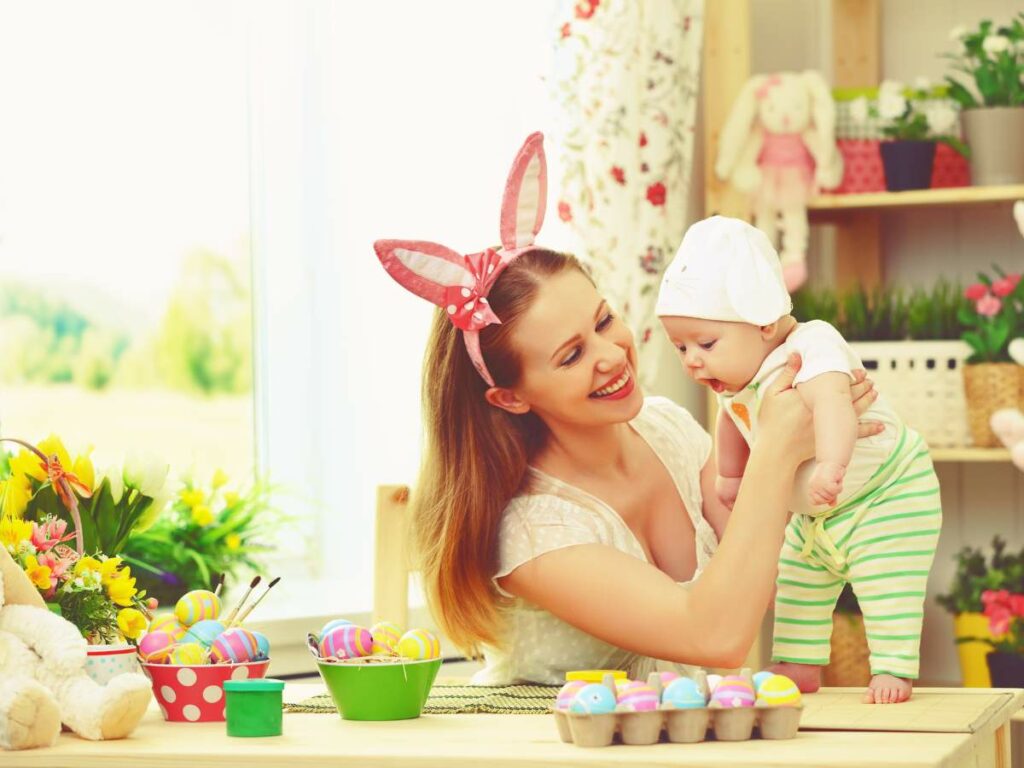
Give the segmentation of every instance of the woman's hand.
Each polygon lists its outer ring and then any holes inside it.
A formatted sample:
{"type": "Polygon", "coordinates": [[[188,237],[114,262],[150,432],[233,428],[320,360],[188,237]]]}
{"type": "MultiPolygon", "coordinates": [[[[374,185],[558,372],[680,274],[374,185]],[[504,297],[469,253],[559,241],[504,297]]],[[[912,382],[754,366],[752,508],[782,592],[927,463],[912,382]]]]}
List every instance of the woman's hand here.
{"type": "MultiPolygon", "coordinates": [[[[790,457],[801,463],[815,456],[812,413],[794,387],[793,381],[801,366],[802,362],[799,355],[795,353],[790,355],[786,366],[764,396],[759,415],[760,438],[774,445],[780,456],[790,457]]],[[[854,373],[854,382],[851,386],[851,395],[856,413],[862,416],[877,398],[872,382],[867,379],[865,371],[859,370],[854,373]]],[[[880,422],[867,421],[858,423],[858,439],[880,433],[884,428],[880,422]]]]}

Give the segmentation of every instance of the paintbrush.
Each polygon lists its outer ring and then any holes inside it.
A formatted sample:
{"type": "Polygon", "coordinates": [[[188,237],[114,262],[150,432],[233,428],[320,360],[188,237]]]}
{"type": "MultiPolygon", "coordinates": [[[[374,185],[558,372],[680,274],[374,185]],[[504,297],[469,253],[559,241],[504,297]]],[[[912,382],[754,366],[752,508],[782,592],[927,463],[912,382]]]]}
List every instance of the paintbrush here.
{"type": "Polygon", "coordinates": [[[233,626],[239,626],[259,603],[264,599],[272,588],[280,581],[280,577],[277,577],[268,584],[266,591],[259,596],[244,612],[239,615],[233,626]]]}
{"type": "Polygon", "coordinates": [[[225,579],[225,574],[222,573],[219,578],[219,580],[214,591],[214,595],[219,597],[219,595],[223,587],[225,579]]]}
{"type": "Polygon", "coordinates": [[[261,581],[261,576],[257,575],[251,582],[249,588],[238,603],[231,612],[227,618],[223,623],[226,628],[231,626],[234,619],[237,615],[242,606],[249,597],[254,589],[261,581]]]}

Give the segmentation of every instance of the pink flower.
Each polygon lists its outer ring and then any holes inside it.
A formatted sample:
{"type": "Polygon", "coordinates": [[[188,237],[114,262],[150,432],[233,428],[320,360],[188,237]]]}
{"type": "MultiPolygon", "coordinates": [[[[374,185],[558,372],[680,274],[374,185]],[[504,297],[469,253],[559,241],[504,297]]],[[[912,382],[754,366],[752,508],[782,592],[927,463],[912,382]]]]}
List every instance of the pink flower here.
{"type": "Polygon", "coordinates": [[[976,301],[976,311],[981,315],[987,317],[992,317],[999,313],[1002,307],[1002,303],[1000,299],[989,294],[976,301]]]}
{"type": "Polygon", "coordinates": [[[1008,605],[1010,594],[1008,590],[984,590],[981,595],[981,599],[986,611],[993,606],[1004,605],[1008,605]]]}
{"type": "Polygon", "coordinates": [[[1024,595],[1020,594],[1011,594],[1008,602],[1010,611],[1012,612],[1014,616],[1020,617],[1024,617],[1024,595]]]}
{"type": "Polygon", "coordinates": [[[994,281],[992,288],[992,292],[998,297],[1002,298],[1007,296],[1013,292],[1016,284],[1007,277],[994,281]]]}
{"type": "Polygon", "coordinates": [[[67,525],[66,521],[47,516],[41,524],[33,522],[33,531],[31,537],[32,543],[38,552],[47,552],[55,546],[74,537],[74,532],[65,536],[67,525]]]}
{"type": "Polygon", "coordinates": [[[971,284],[965,291],[965,297],[972,301],[976,301],[984,297],[988,292],[987,287],[983,284],[971,284]]]}
{"type": "Polygon", "coordinates": [[[646,135],[646,133],[642,131],[639,137],[639,145],[641,148],[646,146],[648,142],[646,135]]]}
{"type": "Polygon", "coordinates": [[[565,222],[568,222],[572,220],[572,212],[570,204],[565,201],[559,201],[558,206],[558,214],[560,219],[565,222]]]}
{"type": "Polygon", "coordinates": [[[1001,607],[988,614],[990,631],[995,636],[1001,636],[1006,634],[1009,630],[1013,616],[1008,609],[1001,607]]]}
{"type": "Polygon", "coordinates": [[[1012,286],[1015,288],[1021,280],[1021,275],[1018,273],[1008,273],[1005,279],[1011,282],[1012,286]]]}

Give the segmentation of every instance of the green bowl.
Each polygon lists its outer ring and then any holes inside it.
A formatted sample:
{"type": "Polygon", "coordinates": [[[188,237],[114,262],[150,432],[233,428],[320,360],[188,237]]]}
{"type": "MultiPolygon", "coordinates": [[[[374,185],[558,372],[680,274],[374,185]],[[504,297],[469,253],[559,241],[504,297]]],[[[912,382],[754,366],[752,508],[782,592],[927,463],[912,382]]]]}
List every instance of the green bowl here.
{"type": "Polygon", "coordinates": [[[337,664],[318,662],[319,671],[343,719],[352,720],[396,720],[416,718],[420,715],[442,662],[440,658],[431,660],[398,662],[391,664],[337,664]]]}

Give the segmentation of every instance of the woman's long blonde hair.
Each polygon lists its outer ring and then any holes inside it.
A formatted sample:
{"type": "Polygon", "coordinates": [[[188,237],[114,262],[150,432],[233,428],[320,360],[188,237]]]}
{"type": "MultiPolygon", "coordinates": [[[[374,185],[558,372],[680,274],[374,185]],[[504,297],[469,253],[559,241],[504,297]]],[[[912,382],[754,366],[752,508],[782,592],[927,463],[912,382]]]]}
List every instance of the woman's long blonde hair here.
{"type": "MultiPolygon", "coordinates": [[[[422,389],[426,443],[420,476],[412,497],[414,543],[428,601],[439,626],[453,643],[471,655],[479,655],[481,645],[500,645],[500,600],[491,579],[497,570],[498,536],[503,510],[523,482],[528,460],[544,442],[547,428],[534,413],[516,415],[489,404],[485,398],[487,386],[471,363],[460,332],[439,309],[435,315],[424,362],[422,389]]],[[[501,274],[487,298],[502,324],[488,326],[480,332],[482,354],[497,386],[514,386],[520,377],[520,361],[510,339],[518,319],[532,305],[544,280],[573,268],[586,274],[574,256],[535,248],[519,256],[501,274]]]]}

